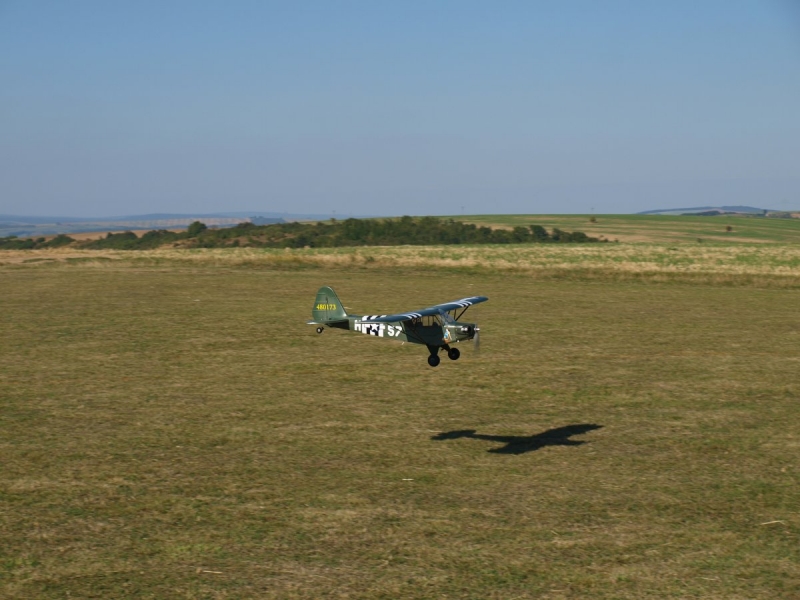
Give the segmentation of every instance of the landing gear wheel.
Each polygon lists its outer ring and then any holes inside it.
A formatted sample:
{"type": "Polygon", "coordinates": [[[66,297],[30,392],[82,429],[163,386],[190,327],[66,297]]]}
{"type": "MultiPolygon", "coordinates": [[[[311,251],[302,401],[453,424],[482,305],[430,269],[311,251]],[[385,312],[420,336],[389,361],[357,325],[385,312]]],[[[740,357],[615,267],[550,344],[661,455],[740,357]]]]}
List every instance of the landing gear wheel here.
{"type": "Polygon", "coordinates": [[[322,334],[324,330],[324,328],[322,327],[319,327],[315,329],[318,334],[322,334]]]}
{"type": "Polygon", "coordinates": [[[430,355],[427,360],[428,360],[428,364],[432,367],[435,367],[439,365],[440,361],[440,359],[438,355],[430,355]]]}
{"type": "Polygon", "coordinates": [[[457,361],[460,356],[460,351],[456,348],[450,348],[447,352],[448,358],[455,361],[456,359],[457,361]]]}

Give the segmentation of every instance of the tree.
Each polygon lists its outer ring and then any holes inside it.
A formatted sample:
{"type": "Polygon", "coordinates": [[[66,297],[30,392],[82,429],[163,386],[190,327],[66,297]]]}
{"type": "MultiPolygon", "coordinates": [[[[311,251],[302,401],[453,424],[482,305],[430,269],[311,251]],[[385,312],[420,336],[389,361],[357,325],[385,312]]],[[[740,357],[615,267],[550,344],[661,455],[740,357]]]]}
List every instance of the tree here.
{"type": "Polygon", "coordinates": [[[531,225],[530,229],[535,242],[545,242],[550,241],[550,237],[548,233],[545,228],[539,225],[531,225]]]}
{"type": "Polygon", "coordinates": [[[191,238],[196,237],[203,231],[207,230],[207,226],[203,223],[199,221],[195,221],[190,224],[187,230],[187,235],[191,238]]]}

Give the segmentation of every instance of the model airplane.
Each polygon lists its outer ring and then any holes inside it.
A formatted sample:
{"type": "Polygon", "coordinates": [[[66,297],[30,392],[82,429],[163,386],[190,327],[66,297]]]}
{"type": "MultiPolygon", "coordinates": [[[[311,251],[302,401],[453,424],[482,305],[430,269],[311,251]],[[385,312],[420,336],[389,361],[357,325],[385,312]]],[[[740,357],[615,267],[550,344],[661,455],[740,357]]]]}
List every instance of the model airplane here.
{"type": "Polygon", "coordinates": [[[440,362],[438,351],[443,348],[451,360],[458,360],[461,351],[451,345],[463,341],[472,340],[477,351],[479,347],[479,327],[474,323],[458,322],[471,305],[487,301],[488,297],[478,296],[465,298],[416,311],[387,315],[353,315],[346,312],[343,305],[332,288],[326,286],[319,289],[312,311],[312,320],[307,324],[318,325],[316,330],[319,335],[328,327],[356,331],[368,335],[401,341],[426,345],[429,351],[428,364],[435,368],[440,362]]]}

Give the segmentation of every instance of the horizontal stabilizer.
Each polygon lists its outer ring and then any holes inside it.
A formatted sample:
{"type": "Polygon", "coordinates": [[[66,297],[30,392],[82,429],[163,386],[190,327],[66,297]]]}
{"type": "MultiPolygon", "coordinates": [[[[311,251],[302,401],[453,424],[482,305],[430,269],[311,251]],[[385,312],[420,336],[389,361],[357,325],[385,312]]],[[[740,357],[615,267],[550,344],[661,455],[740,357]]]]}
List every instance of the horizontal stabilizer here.
{"type": "Polygon", "coordinates": [[[340,320],[317,321],[311,320],[306,323],[309,325],[332,325],[344,323],[348,323],[348,319],[342,319],[340,320]]]}

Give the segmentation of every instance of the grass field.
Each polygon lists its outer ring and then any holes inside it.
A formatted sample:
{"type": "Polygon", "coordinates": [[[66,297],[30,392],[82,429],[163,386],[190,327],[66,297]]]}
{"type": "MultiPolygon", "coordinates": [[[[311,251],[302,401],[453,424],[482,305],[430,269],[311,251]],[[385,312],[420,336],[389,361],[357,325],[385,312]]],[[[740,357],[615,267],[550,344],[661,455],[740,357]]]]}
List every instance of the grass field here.
{"type": "Polygon", "coordinates": [[[316,249],[216,249],[131,251],[79,250],[64,248],[0,252],[0,266],[58,263],[98,265],[116,261],[131,263],[143,268],[178,265],[223,268],[239,267],[292,269],[320,267],[326,268],[415,269],[419,270],[442,269],[474,275],[501,272],[524,274],[541,279],[682,281],[700,282],[712,284],[796,287],[800,284],[800,244],[733,244],[563,244],[413,246],[316,249]]]}
{"type": "Polygon", "coordinates": [[[0,597],[7,598],[675,598],[797,598],[800,594],[800,425],[798,257],[793,246],[744,246],[740,255],[726,248],[678,247],[697,277],[679,277],[652,258],[670,246],[644,246],[624,257],[625,245],[603,245],[618,255],[523,255],[527,248],[448,249],[365,249],[354,251],[112,253],[0,253],[0,597]],[[468,295],[485,294],[491,299],[467,313],[481,325],[483,352],[430,369],[420,348],[338,331],[318,335],[306,324],[317,287],[331,283],[353,312],[373,313],[412,309],[468,295]]]}
{"type": "Polygon", "coordinates": [[[591,236],[626,242],[641,242],[666,244],[679,242],[726,243],[748,242],[753,243],[800,243],[800,219],[761,218],[730,216],[705,217],[652,215],[621,215],[595,215],[596,222],[590,222],[590,215],[487,215],[451,217],[469,223],[502,227],[527,226],[535,223],[550,229],[554,227],[568,231],[580,230],[591,236]],[[726,231],[729,225],[733,231],[726,231]]]}

